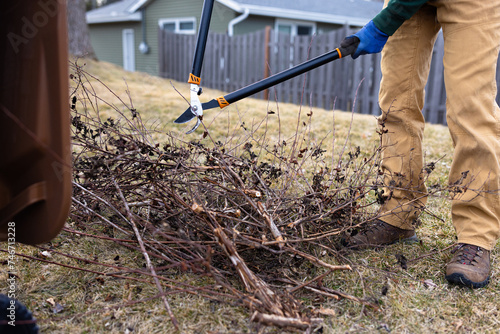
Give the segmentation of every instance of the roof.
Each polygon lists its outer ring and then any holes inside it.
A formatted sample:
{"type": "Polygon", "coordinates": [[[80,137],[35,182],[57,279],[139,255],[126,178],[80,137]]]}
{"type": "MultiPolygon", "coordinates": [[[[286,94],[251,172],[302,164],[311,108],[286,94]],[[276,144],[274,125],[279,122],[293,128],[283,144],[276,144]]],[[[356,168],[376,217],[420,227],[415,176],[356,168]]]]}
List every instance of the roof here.
{"type": "MultiPolygon", "coordinates": [[[[382,8],[383,4],[379,2],[364,0],[296,0],[292,1],[288,0],[215,0],[238,13],[243,13],[247,12],[252,15],[275,17],[286,19],[300,20],[338,24],[345,24],[362,26],[379,13],[382,8]]],[[[97,23],[127,21],[136,21],[140,20],[140,9],[148,5],[152,0],[124,0],[87,12],[87,23],[97,23]]]]}
{"type": "Polygon", "coordinates": [[[142,17],[141,11],[140,13],[134,7],[138,2],[138,0],[123,0],[92,10],[88,11],[86,14],[86,19],[88,24],[99,23],[123,22],[132,21],[141,21],[142,17]]]}
{"type": "Polygon", "coordinates": [[[384,3],[364,0],[296,0],[292,1],[288,0],[215,0],[242,14],[246,9],[251,14],[255,15],[268,16],[291,19],[330,23],[356,25],[361,26],[365,24],[382,10],[383,4],[384,3]]]}

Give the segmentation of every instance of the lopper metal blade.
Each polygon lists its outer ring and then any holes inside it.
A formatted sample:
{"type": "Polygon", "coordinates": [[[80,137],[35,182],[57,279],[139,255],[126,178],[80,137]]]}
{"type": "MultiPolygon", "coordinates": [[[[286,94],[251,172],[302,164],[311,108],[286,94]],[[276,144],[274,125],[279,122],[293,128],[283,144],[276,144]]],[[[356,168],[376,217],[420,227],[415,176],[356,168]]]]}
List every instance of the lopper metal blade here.
{"type": "MultiPolygon", "coordinates": [[[[195,118],[197,118],[197,122],[193,129],[192,129],[186,133],[189,134],[193,132],[198,128],[201,123],[201,121],[199,115],[195,113],[192,109],[192,107],[188,107],[185,112],[174,121],[174,123],[179,124],[183,124],[188,122],[195,118]]],[[[213,100],[203,103],[201,106],[202,111],[205,110],[211,109],[219,106],[218,100],[214,99],[213,100]]]]}
{"type": "Polygon", "coordinates": [[[190,121],[197,116],[191,109],[191,107],[188,107],[186,111],[174,121],[174,123],[181,124],[186,123],[190,121]]]}
{"type": "Polygon", "coordinates": [[[200,118],[197,118],[197,121],[195,125],[192,129],[185,133],[188,134],[189,134],[193,132],[198,128],[201,123],[201,122],[200,118]]]}

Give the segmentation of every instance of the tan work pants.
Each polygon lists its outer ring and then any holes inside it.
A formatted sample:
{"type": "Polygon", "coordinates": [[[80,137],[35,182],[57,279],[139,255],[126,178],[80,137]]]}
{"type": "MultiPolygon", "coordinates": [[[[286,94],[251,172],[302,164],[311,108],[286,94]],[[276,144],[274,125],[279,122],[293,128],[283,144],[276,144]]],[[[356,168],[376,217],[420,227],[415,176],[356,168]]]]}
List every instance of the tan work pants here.
{"type": "Polygon", "coordinates": [[[495,78],[500,42],[500,0],[430,0],[409,20],[404,23],[388,41],[382,53],[382,79],[379,97],[382,114],[378,120],[388,131],[383,137],[384,149],[382,163],[386,193],[390,198],[381,207],[384,222],[406,229],[411,229],[426,202],[426,188],[423,181],[422,167],[422,141],[424,126],[424,119],[421,112],[424,102],[424,89],[429,72],[433,46],[439,30],[443,28],[444,46],[444,72],[447,100],[447,120],[454,146],[454,155],[449,177],[451,184],[461,179],[468,171],[467,177],[461,182],[470,189],[452,201],[452,220],[458,236],[458,242],[473,244],[491,250],[500,234],[500,110],[495,101],[497,90],[495,78]]]}

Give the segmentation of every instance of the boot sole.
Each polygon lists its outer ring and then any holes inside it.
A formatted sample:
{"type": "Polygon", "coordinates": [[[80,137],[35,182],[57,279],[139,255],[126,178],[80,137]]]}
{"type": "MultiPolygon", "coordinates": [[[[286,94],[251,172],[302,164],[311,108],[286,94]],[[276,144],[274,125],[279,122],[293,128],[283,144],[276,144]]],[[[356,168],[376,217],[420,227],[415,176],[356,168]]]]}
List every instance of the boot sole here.
{"type": "Polygon", "coordinates": [[[485,281],[479,282],[474,282],[466,278],[463,274],[457,273],[453,273],[453,274],[445,276],[445,279],[452,283],[475,289],[485,287],[489,282],[489,276],[485,281]]]}

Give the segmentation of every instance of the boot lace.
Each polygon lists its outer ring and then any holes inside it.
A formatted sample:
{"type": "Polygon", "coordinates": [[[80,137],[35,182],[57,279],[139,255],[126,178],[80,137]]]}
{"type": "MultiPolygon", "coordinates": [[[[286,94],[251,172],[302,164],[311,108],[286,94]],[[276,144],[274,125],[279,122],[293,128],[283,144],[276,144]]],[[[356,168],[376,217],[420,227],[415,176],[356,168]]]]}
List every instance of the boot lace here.
{"type": "Polygon", "coordinates": [[[474,265],[478,262],[475,260],[476,256],[482,257],[483,253],[482,249],[480,247],[472,245],[466,244],[459,244],[456,248],[452,250],[452,253],[456,253],[458,250],[459,252],[457,255],[456,262],[457,262],[464,265],[474,265]]]}

